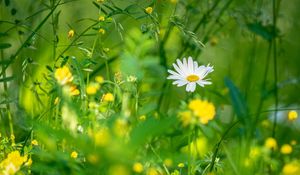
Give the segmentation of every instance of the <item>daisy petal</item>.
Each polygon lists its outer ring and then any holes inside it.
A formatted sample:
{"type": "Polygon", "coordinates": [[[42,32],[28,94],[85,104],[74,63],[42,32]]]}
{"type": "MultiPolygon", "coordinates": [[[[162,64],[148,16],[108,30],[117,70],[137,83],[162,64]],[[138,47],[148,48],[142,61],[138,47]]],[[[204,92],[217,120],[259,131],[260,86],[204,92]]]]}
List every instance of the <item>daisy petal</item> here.
{"type": "Polygon", "coordinates": [[[190,74],[193,74],[194,72],[194,65],[192,57],[188,57],[188,69],[190,74]]]}
{"type": "Polygon", "coordinates": [[[190,84],[190,92],[194,92],[196,88],[196,84],[197,83],[193,82],[191,83],[190,84]]]}

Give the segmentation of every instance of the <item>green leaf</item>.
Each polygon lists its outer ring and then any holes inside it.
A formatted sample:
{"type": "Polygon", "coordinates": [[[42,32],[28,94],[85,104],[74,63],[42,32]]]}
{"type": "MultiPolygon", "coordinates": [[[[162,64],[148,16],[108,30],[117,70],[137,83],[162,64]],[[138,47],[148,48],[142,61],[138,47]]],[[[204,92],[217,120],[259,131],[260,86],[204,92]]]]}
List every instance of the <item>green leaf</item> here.
{"type": "Polygon", "coordinates": [[[2,49],[6,49],[11,47],[12,45],[8,43],[0,43],[0,51],[2,49]]]}
{"type": "Polygon", "coordinates": [[[0,83],[3,82],[7,82],[13,80],[15,78],[12,76],[10,77],[0,78],[0,83]]]}
{"type": "Polygon", "coordinates": [[[246,102],[244,98],[239,90],[235,85],[229,78],[225,78],[225,85],[228,87],[231,100],[232,104],[237,115],[240,120],[244,123],[246,123],[246,121],[245,116],[246,116],[248,112],[247,111],[247,107],[246,102]]]}
{"type": "Polygon", "coordinates": [[[277,35],[277,31],[274,31],[273,26],[269,25],[270,26],[264,26],[260,23],[249,23],[251,24],[247,24],[248,29],[252,32],[256,34],[269,41],[276,37],[277,35]]]}
{"type": "Polygon", "coordinates": [[[163,119],[159,119],[151,118],[147,120],[140,125],[133,129],[131,133],[131,141],[130,145],[132,145],[132,147],[137,147],[143,144],[150,138],[154,136],[160,135],[164,133],[172,127],[176,122],[176,117],[164,117],[163,119]]]}

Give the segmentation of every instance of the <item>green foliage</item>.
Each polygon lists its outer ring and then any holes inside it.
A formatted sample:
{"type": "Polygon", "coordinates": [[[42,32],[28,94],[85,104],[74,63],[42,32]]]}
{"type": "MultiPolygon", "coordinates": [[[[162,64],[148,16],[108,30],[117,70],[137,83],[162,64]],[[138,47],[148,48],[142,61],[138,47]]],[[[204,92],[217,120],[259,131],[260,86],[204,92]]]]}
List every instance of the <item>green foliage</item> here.
{"type": "MultiPolygon", "coordinates": [[[[0,174],[70,174],[147,175],[262,174],[300,174],[299,143],[299,121],[298,117],[300,100],[299,87],[299,34],[298,11],[300,4],[294,0],[288,3],[279,0],[267,1],[248,1],[218,0],[205,1],[193,0],[96,0],[92,1],[74,0],[21,0],[17,1],[0,0],[0,174]],[[197,86],[195,92],[185,92],[186,85],[182,87],[173,86],[173,81],[168,79],[169,69],[174,70],[174,63],[190,56],[199,66],[211,64],[215,70],[206,77],[196,76],[200,80],[206,79],[211,85],[197,86]]],[[[184,72],[179,72],[183,80],[193,83],[184,72]]]]}

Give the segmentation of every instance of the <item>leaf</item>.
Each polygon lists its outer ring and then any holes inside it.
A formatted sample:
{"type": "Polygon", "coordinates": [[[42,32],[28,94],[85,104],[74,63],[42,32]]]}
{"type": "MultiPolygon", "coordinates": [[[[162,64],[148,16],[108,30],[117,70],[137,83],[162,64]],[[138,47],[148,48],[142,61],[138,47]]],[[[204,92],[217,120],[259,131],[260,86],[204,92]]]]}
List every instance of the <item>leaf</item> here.
{"type": "Polygon", "coordinates": [[[246,123],[246,121],[245,117],[247,114],[247,107],[246,102],[244,98],[239,90],[235,85],[229,78],[225,78],[225,85],[228,87],[231,100],[232,104],[237,115],[240,120],[244,123],[246,123]]]}
{"type": "Polygon", "coordinates": [[[0,78],[0,83],[3,82],[7,82],[13,80],[15,78],[12,76],[10,77],[0,78]]]}
{"type": "Polygon", "coordinates": [[[277,31],[274,31],[274,30],[272,25],[266,26],[264,26],[260,23],[249,23],[251,24],[247,24],[248,29],[252,32],[256,34],[269,41],[276,37],[277,35],[277,31]]]}
{"type": "Polygon", "coordinates": [[[140,125],[133,129],[131,133],[131,141],[130,145],[132,145],[132,147],[137,147],[143,144],[150,138],[154,136],[160,135],[164,133],[171,128],[172,125],[176,123],[176,117],[164,117],[163,119],[159,119],[151,118],[147,120],[140,125]]]}
{"type": "Polygon", "coordinates": [[[8,43],[0,43],[0,51],[2,49],[6,49],[11,47],[12,45],[8,43]]]}

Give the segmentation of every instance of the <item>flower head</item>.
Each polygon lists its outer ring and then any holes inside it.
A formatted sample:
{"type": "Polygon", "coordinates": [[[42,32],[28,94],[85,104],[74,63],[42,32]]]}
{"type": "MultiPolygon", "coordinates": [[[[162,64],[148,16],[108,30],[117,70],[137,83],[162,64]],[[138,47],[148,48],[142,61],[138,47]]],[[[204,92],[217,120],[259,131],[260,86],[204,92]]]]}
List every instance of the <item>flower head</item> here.
{"type": "Polygon", "coordinates": [[[212,84],[212,83],[204,79],[208,74],[214,71],[213,67],[209,66],[210,65],[204,66],[205,65],[198,66],[198,64],[195,60],[194,62],[192,57],[189,57],[187,61],[184,57],[182,63],[178,58],[177,60],[177,64],[173,63],[173,65],[174,69],[178,72],[176,72],[172,70],[168,70],[168,72],[172,75],[170,75],[166,78],[169,79],[176,80],[172,83],[180,87],[186,85],[186,91],[189,92],[194,92],[196,88],[196,84],[201,85],[199,86],[204,87],[206,85],[212,84]]]}
{"type": "Polygon", "coordinates": [[[72,29],[68,31],[68,38],[73,38],[75,33],[76,32],[72,29]]]}
{"type": "Polygon", "coordinates": [[[289,121],[293,121],[297,119],[298,117],[298,113],[296,111],[292,110],[293,111],[289,111],[288,114],[288,119],[289,121]]]}
{"type": "Polygon", "coordinates": [[[78,153],[75,151],[73,151],[70,156],[72,157],[70,158],[76,159],[78,157],[78,153]]]}
{"type": "Polygon", "coordinates": [[[145,12],[148,14],[152,14],[153,10],[153,8],[151,7],[147,7],[146,9],[145,7],[145,12]]]}
{"type": "Polygon", "coordinates": [[[61,68],[56,69],[55,73],[55,77],[59,84],[60,83],[62,85],[64,85],[68,83],[72,82],[73,78],[72,74],[68,67],[66,66],[64,66],[61,68]]]}

